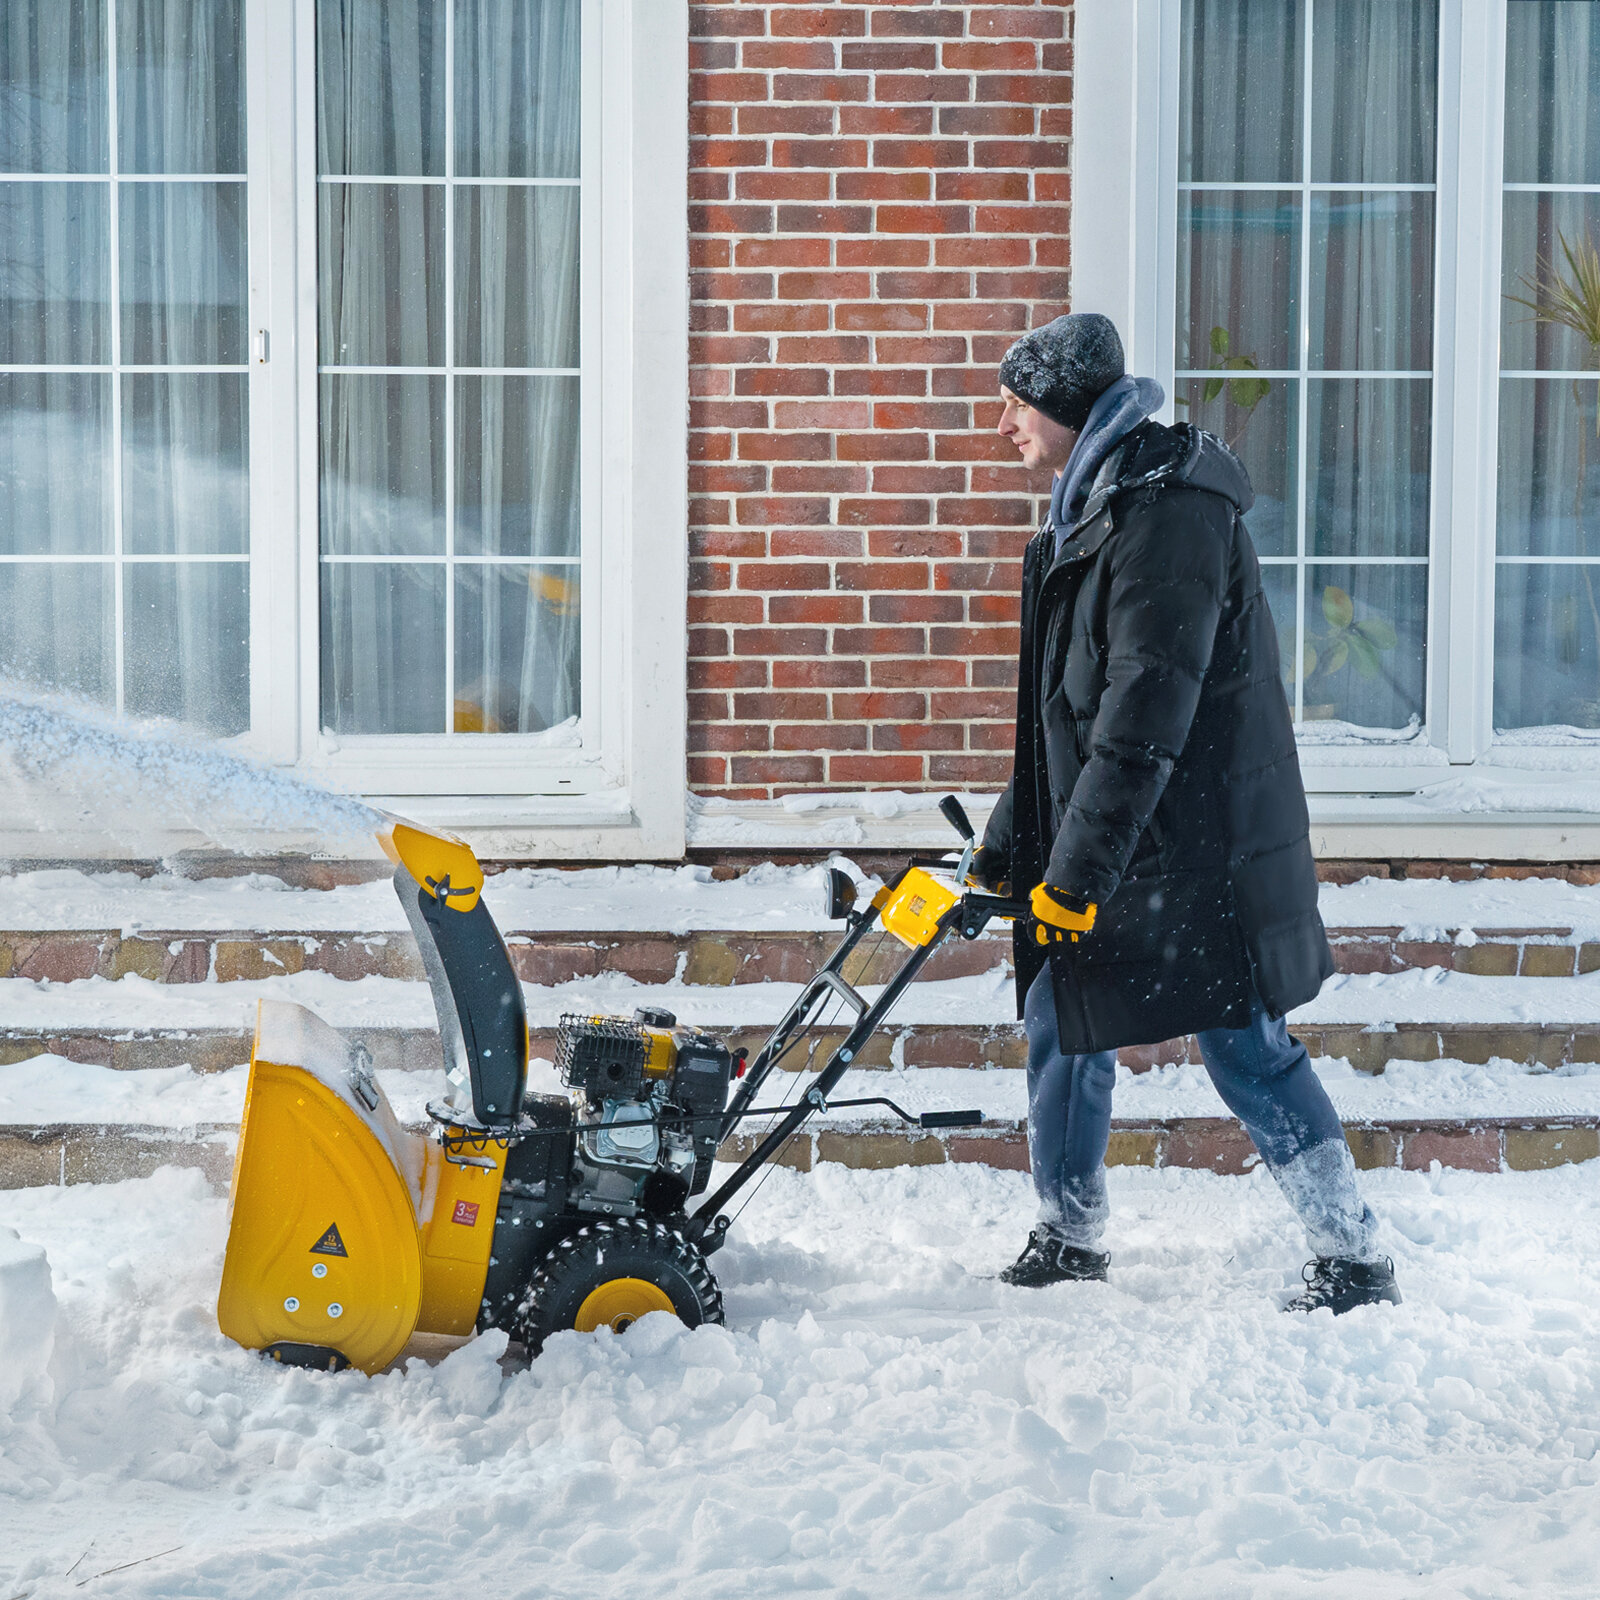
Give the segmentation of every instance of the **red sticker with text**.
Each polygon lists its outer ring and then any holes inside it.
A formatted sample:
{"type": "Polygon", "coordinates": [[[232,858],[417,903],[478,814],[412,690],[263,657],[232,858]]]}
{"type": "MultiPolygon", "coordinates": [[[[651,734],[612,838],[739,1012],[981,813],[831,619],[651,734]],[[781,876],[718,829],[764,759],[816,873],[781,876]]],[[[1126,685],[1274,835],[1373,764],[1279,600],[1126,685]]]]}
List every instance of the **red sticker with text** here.
{"type": "Polygon", "coordinates": [[[479,1204],[458,1200],[455,1206],[452,1221],[456,1224],[472,1227],[476,1224],[479,1208],[479,1204]]]}

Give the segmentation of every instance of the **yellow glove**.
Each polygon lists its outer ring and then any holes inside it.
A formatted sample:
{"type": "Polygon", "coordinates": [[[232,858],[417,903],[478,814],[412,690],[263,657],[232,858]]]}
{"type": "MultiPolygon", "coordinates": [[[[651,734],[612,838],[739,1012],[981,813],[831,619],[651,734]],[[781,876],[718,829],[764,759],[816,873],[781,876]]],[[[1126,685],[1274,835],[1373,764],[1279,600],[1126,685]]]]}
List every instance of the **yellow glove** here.
{"type": "Polygon", "coordinates": [[[1036,942],[1041,945],[1065,942],[1068,938],[1076,943],[1082,934],[1092,930],[1097,912],[1096,903],[1080,901],[1042,882],[1031,892],[1030,906],[1034,920],[1036,942]]]}

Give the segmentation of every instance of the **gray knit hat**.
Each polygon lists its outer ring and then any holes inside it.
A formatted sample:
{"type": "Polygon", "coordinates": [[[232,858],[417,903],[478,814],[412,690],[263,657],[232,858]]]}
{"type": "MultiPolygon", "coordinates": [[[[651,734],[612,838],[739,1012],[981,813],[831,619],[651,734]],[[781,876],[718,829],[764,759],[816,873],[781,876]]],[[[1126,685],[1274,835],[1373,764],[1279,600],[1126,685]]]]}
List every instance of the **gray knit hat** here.
{"type": "Polygon", "coordinates": [[[1109,318],[1094,312],[1063,315],[1017,339],[1006,352],[999,370],[999,382],[1018,397],[1068,429],[1081,430],[1096,399],[1125,373],[1124,349],[1116,328],[1109,318]]]}

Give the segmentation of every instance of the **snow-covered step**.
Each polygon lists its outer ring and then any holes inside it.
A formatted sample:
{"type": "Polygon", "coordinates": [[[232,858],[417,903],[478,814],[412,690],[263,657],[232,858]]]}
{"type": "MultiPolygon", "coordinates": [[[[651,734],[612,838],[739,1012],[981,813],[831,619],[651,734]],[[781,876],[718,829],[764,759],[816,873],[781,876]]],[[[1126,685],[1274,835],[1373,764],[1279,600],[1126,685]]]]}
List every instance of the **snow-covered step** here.
{"type": "MultiPolygon", "coordinates": [[[[55,869],[0,876],[0,939],[0,974],[58,981],[132,974],[172,984],[247,980],[310,970],[353,981],[368,976],[417,979],[421,966],[398,903],[387,881],[306,890],[262,874],[204,880],[55,869]]],[[[825,958],[839,934],[820,914],[821,868],[762,865],[727,880],[700,866],[674,868],[514,869],[491,877],[487,894],[524,982],[547,985],[616,974],[649,983],[680,981],[696,986],[804,979],[825,958]]],[[[1551,879],[1450,881],[1369,879],[1350,885],[1324,885],[1321,903],[1339,968],[1349,973],[1388,973],[1433,966],[1479,976],[1576,976],[1600,969],[1600,890],[1551,879]]],[[[975,944],[953,943],[936,956],[929,976],[956,977],[982,972],[1006,958],[1008,933],[1001,928],[975,944]]],[[[880,952],[867,978],[885,977],[897,954],[891,946],[880,952]]]]}
{"type": "MultiPolygon", "coordinates": [[[[197,1166],[220,1185],[230,1170],[246,1080],[245,1067],[207,1074],[182,1067],[125,1072],[53,1056],[0,1067],[0,1188],[137,1177],[161,1165],[197,1166]]],[[[1539,1168],[1600,1157],[1600,1065],[1536,1071],[1508,1062],[1396,1062],[1378,1077],[1353,1070],[1346,1062],[1324,1058],[1314,1064],[1344,1122],[1360,1166],[1426,1169],[1431,1163],[1482,1170],[1539,1168]]],[[[828,1160],[855,1167],[973,1161],[1018,1170],[1026,1167],[1025,1085],[1020,1073],[1001,1069],[896,1069],[848,1073],[834,1097],[886,1095],[912,1111],[975,1107],[985,1115],[984,1128],[935,1134],[908,1129],[875,1109],[844,1110],[818,1119],[783,1152],[783,1164],[804,1167],[828,1160]]],[[[1247,1172],[1257,1157],[1199,1068],[1178,1066],[1137,1073],[1120,1067],[1109,1163],[1247,1172]]],[[[420,1127],[426,1101],[439,1087],[434,1073],[384,1071],[379,1075],[402,1121],[420,1127]]],[[[775,1107],[793,1103],[807,1079],[785,1074],[769,1082],[764,1099],[775,1107]]],[[[539,1060],[531,1073],[532,1086],[546,1093],[558,1088],[550,1063],[539,1060]]],[[[724,1148],[729,1159],[742,1155],[763,1129],[758,1123],[724,1148]]]]}

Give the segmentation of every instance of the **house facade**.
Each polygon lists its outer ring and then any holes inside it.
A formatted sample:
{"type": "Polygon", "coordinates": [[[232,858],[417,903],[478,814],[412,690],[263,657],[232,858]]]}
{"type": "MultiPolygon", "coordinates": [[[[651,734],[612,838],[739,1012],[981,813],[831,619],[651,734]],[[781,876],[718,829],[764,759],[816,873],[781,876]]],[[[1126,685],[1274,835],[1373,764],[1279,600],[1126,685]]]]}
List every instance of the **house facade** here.
{"type": "MultiPolygon", "coordinates": [[[[467,831],[481,854],[509,859],[668,859],[747,824],[792,847],[835,842],[866,791],[994,792],[1008,776],[1019,561],[1047,489],[994,434],[996,366],[1011,338],[1066,308],[1105,311],[1122,327],[1131,367],[1166,386],[1168,419],[1192,419],[1238,449],[1258,491],[1248,520],[1264,565],[1322,855],[1567,861],[1600,857],[1600,17],[1590,0],[726,0],[32,0],[0,18],[0,675],[140,717],[171,717],[255,758],[467,831]]],[[[869,837],[909,837],[892,814],[869,837]]]]}

